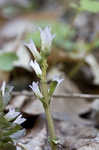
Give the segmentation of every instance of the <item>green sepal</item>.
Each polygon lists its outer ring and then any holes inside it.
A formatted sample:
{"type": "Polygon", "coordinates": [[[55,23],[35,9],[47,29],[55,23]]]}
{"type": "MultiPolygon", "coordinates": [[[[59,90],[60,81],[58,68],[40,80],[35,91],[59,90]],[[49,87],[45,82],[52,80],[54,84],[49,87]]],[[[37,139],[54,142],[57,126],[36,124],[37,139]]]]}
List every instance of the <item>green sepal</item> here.
{"type": "Polygon", "coordinates": [[[48,94],[50,98],[51,98],[51,97],[53,94],[55,90],[58,83],[57,81],[51,81],[51,82],[48,94]]]}

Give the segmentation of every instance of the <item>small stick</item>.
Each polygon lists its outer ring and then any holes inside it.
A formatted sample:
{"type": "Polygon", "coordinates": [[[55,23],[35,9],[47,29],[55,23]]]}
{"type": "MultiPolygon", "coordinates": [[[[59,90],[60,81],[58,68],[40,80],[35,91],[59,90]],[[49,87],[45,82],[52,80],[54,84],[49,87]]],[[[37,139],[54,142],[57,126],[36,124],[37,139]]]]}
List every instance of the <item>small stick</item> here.
{"type": "MultiPolygon", "coordinates": [[[[86,99],[98,99],[99,97],[99,95],[93,94],[87,94],[73,93],[67,93],[63,94],[55,94],[54,93],[53,98],[70,98],[81,99],[85,98],[86,99]]],[[[35,97],[35,94],[34,96],[33,92],[24,91],[22,92],[12,92],[12,94],[11,92],[12,96],[17,96],[22,95],[31,97],[35,97]]]]}

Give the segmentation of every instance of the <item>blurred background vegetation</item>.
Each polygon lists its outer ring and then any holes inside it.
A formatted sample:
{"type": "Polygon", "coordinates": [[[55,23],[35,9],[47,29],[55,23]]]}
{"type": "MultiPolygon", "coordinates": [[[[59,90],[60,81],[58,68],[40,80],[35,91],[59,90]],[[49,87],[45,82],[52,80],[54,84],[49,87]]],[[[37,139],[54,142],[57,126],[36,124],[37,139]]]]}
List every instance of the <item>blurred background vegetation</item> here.
{"type": "Polygon", "coordinates": [[[31,69],[28,65],[29,61],[32,57],[28,50],[24,46],[24,42],[28,42],[31,39],[33,39],[39,51],[40,48],[40,42],[39,31],[36,29],[40,26],[43,28],[48,25],[52,27],[52,32],[56,34],[56,37],[54,41],[51,55],[48,59],[49,64],[49,68],[50,68],[58,64],[62,64],[63,66],[62,70],[66,73],[69,78],[79,82],[78,79],[83,79],[88,85],[92,85],[96,86],[99,84],[98,69],[94,69],[98,67],[98,59],[99,53],[98,55],[99,41],[99,29],[98,25],[99,21],[99,2],[96,0],[62,0],[64,1],[58,0],[13,0],[0,0],[0,33],[1,31],[0,38],[0,81],[5,80],[11,84],[14,84],[16,87],[16,89],[22,89],[26,88],[31,81],[33,75],[31,75],[31,69]],[[28,78],[26,75],[28,71],[30,75],[28,78]],[[24,84],[20,86],[20,80],[24,84]],[[89,72],[91,72],[89,76],[89,72]],[[20,74],[20,76],[17,75],[20,74]]]}

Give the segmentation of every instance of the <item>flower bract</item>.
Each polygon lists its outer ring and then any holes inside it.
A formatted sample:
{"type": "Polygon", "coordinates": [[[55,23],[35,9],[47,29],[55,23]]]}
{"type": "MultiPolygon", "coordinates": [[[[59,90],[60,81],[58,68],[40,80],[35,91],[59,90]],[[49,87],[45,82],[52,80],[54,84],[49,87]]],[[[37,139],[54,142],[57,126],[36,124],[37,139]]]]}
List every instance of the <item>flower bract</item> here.
{"type": "Polygon", "coordinates": [[[54,40],[55,34],[52,35],[51,32],[51,28],[47,26],[43,31],[41,28],[39,28],[40,32],[41,42],[41,48],[43,52],[44,50],[47,54],[47,51],[49,53],[52,43],[53,38],[54,40]]]}

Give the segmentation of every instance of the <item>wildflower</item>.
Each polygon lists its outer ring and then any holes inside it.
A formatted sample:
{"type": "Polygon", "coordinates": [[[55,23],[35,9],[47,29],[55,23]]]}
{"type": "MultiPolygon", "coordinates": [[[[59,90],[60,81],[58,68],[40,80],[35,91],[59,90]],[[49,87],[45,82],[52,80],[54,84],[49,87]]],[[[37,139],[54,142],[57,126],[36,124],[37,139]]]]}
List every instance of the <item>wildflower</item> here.
{"type": "Polygon", "coordinates": [[[48,50],[45,52],[49,53],[50,51],[50,50],[52,43],[53,38],[54,40],[55,34],[52,35],[51,32],[51,28],[47,26],[43,31],[41,28],[39,28],[40,32],[41,42],[41,47],[42,51],[48,50]]]}
{"type": "Polygon", "coordinates": [[[2,96],[4,96],[5,93],[6,83],[4,80],[1,87],[2,96]]]}
{"type": "Polygon", "coordinates": [[[19,125],[23,123],[23,122],[27,120],[24,118],[22,118],[22,115],[19,115],[13,123],[15,124],[19,124],[19,125]]]}
{"type": "Polygon", "coordinates": [[[35,59],[33,63],[32,59],[30,62],[30,65],[34,70],[37,76],[40,77],[42,75],[42,71],[39,65],[36,61],[35,59]]]}
{"type": "Polygon", "coordinates": [[[38,82],[36,83],[37,82],[33,82],[32,85],[29,86],[33,91],[35,95],[39,98],[43,98],[43,96],[41,92],[40,91],[38,84],[38,82]]]}
{"type": "Polygon", "coordinates": [[[41,60],[41,57],[39,52],[38,52],[36,47],[33,41],[34,40],[30,40],[30,43],[26,44],[28,43],[25,43],[25,46],[28,47],[31,52],[36,60],[39,61],[41,60]]]}
{"type": "Polygon", "coordinates": [[[12,120],[17,117],[20,113],[21,112],[16,112],[14,108],[10,108],[9,111],[5,116],[5,117],[8,121],[12,120]]]}
{"type": "Polygon", "coordinates": [[[60,79],[59,76],[54,76],[54,79],[53,77],[52,81],[56,81],[57,82],[57,86],[65,79],[60,79]]]}

